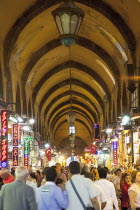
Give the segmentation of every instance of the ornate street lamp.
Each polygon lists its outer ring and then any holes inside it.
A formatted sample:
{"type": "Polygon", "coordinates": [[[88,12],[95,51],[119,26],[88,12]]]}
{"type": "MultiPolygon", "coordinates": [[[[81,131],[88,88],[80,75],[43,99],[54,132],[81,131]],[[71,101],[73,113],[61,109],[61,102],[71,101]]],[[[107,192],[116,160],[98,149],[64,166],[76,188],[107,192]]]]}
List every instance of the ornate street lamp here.
{"type": "Polygon", "coordinates": [[[74,4],[73,0],[65,0],[65,3],[63,4],[52,12],[52,14],[54,18],[56,24],[59,32],[60,34],[61,41],[63,45],[68,46],[69,46],[76,42],[75,41],[76,35],[77,35],[83,19],[84,17],[84,13],[81,8],[74,4]]]}

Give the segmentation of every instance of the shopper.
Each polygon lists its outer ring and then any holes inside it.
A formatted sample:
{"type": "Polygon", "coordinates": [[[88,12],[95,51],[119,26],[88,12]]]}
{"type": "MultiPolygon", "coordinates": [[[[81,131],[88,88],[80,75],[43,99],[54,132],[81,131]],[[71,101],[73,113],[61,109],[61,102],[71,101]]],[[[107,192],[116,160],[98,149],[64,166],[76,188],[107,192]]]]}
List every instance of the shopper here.
{"type": "Polygon", "coordinates": [[[42,183],[43,177],[42,178],[41,173],[38,169],[35,174],[36,176],[37,183],[37,187],[40,187],[41,185],[41,181],[42,183]]]}
{"type": "Polygon", "coordinates": [[[94,182],[94,183],[98,185],[103,189],[105,194],[107,198],[107,203],[104,209],[105,210],[112,210],[114,205],[115,209],[115,210],[119,210],[118,203],[115,190],[113,183],[109,182],[111,181],[106,180],[107,174],[107,170],[105,168],[101,168],[98,170],[99,176],[99,180],[94,182]]]}
{"type": "Polygon", "coordinates": [[[99,194],[98,190],[91,180],[88,178],[83,177],[85,176],[80,175],[80,166],[79,162],[75,161],[72,161],[69,165],[70,173],[71,171],[72,176],[71,180],[69,180],[66,184],[66,190],[68,194],[69,203],[68,206],[67,210],[82,210],[87,208],[85,207],[89,207],[93,205],[93,208],[94,206],[95,210],[99,210],[99,204],[97,198],[97,197],[99,194]],[[82,200],[83,204],[81,202],[76,192],[77,191],[82,200]]]}
{"type": "Polygon", "coordinates": [[[67,208],[68,202],[68,198],[67,193],[65,189],[65,185],[64,184],[58,185],[61,187],[56,186],[55,181],[57,177],[57,173],[54,167],[51,167],[46,170],[46,184],[40,187],[36,190],[36,197],[38,205],[38,210],[60,210],[63,208],[67,208]]]}
{"type": "Polygon", "coordinates": [[[131,180],[132,184],[128,191],[129,193],[130,203],[132,210],[140,210],[140,172],[138,171],[133,171],[131,174],[131,180]]]}
{"type": "Polygon", "coordinates": [[[37,206],[35,198],[35,194],[33,188],[25,184],[26,180],[27,177],[29,172],[28,171],[25,167],[18,167],[15,172],[16,180],[13,182],[2,186],[2,188],[0,194],[0,210],[37,210],[37,206]]]}
{"type": "Polygon", "coordinates": [[[3,180],[4,184],[8,184],[9,183],[14,182],[15,178],[9,173],[7,169],[3,169],[1,170],[0,171],[0,176],[3,180]]]}
{"type": "Polygon", "coordinates": [[[57,174],[57,178],[61,179],[61,181],[62,179],[65,184],[67,182],[67,178],[65,174],[61,171],[61,164],[60,163],[56,163],[55,166],[56,166],[57,174]]]}
{"type": "Polygon", "coordinates": [[[121,186],[121,208],[122,210],[126,210],[128,209],[130,205],[128,193],[128,189],[130,188],[131,184],[131,178],[130,174],[126,173],[123,173],[121,179],[120,188],[121,186]]]}

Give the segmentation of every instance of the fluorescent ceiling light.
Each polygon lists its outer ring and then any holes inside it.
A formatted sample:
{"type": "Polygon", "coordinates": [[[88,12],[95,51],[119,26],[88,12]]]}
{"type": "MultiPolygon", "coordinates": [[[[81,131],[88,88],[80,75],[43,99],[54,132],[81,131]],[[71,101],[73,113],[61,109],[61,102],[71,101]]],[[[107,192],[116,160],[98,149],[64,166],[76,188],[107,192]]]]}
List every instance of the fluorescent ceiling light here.
{"type": "Polygon", "coordinates": [[[109,127],[107,130],[106,128],[106,133],[111,133],[112,131],[111,127],[110,129],[109,127]]]}
{"type": "Polygon", "coordinates": [[[132,117],[131,116],[131,120],[132,120],[140,118],[140,115],[132,117]]]}
{"type": "Polygon", "coordinates": [[[122,118],[122,125],[127,125],[125,124],[129,123],[130,120],[130,116],[126,115],[122,118]]]}
{"type": "Polygon", "coordinates": [[[22,123],[23,121],[23,119],[19,116],[18,117],[17,116],[18,122],[22,123]]]}
{"type": "Polygon", "coordinates": [[[16,117],[12,116],[10,116],[9,119],[10,120],[15,123],[19,122],[18,121],[16,117]]]}
{"type": "Polygon", "coordinates": [[[45,148],[49,148],[50,146],[47,142],[45,145],[45,148]]]}
{"type": "Polygon", "coordinates": [[[30,119],[29,122],[30,124],[34,124],[35,120],[34,119],[30,119]]]}
{"type": "Polygon", "coordinates": [[[29,126],[24,126],[21,128],[25,131],[30,131],[31,129],[31,127],[29,126]]]}

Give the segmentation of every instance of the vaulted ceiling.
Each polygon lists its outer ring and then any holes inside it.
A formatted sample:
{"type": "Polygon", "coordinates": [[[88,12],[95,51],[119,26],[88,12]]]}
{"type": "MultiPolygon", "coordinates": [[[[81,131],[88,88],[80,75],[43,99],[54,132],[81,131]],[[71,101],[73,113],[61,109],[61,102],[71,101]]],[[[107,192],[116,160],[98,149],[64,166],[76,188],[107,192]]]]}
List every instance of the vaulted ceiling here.
{"type": "MultiPolygon", "coordinates": [[[[126,74],[125,66],[126,60],[136,65],[136,53],[137,55],[136,41],[139,37],[140,33],[139,21],[140,17],[140,4],[138,0],[128,1],[130,0],[75,0],[74,2],[86,13],[78,35],[76,43],[69,48],[62,45],[60,40],[58,31],[53,18],[51,12],[62,4],[63,0],[26,0],[22,1],[16,0],[7,0],[1,1],[0,12],[0,51],[2,72],[3,76],[4,92],[3,97],[5,101],[11,100],[16,101],[17,90],[20,94],[21,114],[26,112],[29,113],[29,101],[31,105],[31,111],[39,122],[43,135],[51,135],[55,145],[58,144],[68,136],[68,124],[66,120],[66,113],[69,109],[70,105],[70,68],[72,77],[72,108],[77,114],[75,123],[77,130],[77,137],[81,138],[89,144],[93,136],[93,124],[98,123],[103,126],[107,117],[106,116],[107,108],[112,108],[111,103],[117,103],[117,99],[122,92],[122,81],[126,74]]],[[[114,109],[117,117],[117,108],[114,109]]]]}

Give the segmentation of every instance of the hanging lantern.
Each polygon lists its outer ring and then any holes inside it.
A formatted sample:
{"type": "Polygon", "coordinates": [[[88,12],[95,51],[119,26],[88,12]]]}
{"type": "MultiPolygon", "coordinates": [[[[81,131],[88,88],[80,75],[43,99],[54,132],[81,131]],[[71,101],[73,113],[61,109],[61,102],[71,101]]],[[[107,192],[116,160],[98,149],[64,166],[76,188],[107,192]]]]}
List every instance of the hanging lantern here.
{"type": "Polygon", "coordinates": [[[74,143],[75,139],[75,135],[71,134],[69,136],[70,145],[72,143],[74,143]]]}
{"type": "Polygon", "coordinates": [[[84,13],[81,8],[74,4],[72,0],[67,0],[67,1],[55,10],[52,13],[53,16],[59,32],[60,34],[61,41],[63,45],[68,46],[69,46],[76,42],[75,41],[76,35],[77,35],[83,19],[84,17],[84,13]]]}
{"type": "Polygon", "coordinates": [[[66,115],[67,117],[67,121],[70,123],[74,123],[74,122],[76,118],[76,113],[73,111],[71,110],[65,114],[68,114],[66,115]]]}

